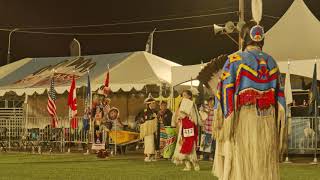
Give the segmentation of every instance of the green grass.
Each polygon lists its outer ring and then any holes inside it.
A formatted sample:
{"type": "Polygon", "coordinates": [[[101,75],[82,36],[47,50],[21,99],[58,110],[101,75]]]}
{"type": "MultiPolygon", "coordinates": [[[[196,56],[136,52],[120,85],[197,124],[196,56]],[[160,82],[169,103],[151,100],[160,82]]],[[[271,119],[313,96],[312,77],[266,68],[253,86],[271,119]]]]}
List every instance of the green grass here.
{"type": "MultiPolygon", "coordinates": [[[[147,163],[143,163],[143,155],[127,156],[121,156],[113,157],[108,160],[97,159],[94,155],[85,156],[80,154],[60,155],[39,155],[3,153],[5,154],[0,154],[0,179],[56,179],[60,180],[69,179],[108,179],[139,180],[146,179],[159,180],[172,179],[195,180],[199,179],[204,180],[208,179],[212,180],[216,179],[211,174],[211,170],[212,162],[201,162],[201,172],[182,172],[181,170],[184,166],[176,166],[169,161],[162,160],[157,162],[147,163]]],[[[281,165],[281,179],[286,180],[320,180],[320,166],[315,166],[304,164],[292,164],[290,165],[281,165]]]]}

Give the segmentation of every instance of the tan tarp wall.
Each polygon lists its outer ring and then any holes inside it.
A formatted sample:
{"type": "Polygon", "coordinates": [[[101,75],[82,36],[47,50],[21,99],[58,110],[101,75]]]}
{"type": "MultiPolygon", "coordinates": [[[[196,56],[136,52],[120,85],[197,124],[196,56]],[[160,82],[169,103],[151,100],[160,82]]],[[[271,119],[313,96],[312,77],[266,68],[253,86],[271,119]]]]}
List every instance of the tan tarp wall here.
{"type": "MultiPolygon", "coordinates": [[[[124,93],[119,93],[115,94],[110,97],[111,101],[111,107],[117,107],[120,111],[120,118],[125,124],[129,120],[134,120],[135,116],[145,107],[143,103],[145,97],[137,94],[132,95],[131,93],[126,93],[122,92],[124,93]]],[[[29,119],[35,118],[39,121],[47,121],[49,115],[46,108],[47,106],[47,102],[48,98],[46,94],[40,95],[35,94],[28,97],[28,106],[29,104],[28,115],[29,119]]],[[[66,119],[68,118],[69,110],[67,104],[68,93],[58,94],[56,102],[58,118],[59,117],[66,119]]],[[[78,117],[82,117],[84,110],[84,94],[77,92],[78,117]]],[[[40,122],[42,128],[44,122],[40,122]]],[[[37,122],[31,123],[33,124],[37,122]]],[[[48,123],[50,122],[45,122],[48,123]]]]}

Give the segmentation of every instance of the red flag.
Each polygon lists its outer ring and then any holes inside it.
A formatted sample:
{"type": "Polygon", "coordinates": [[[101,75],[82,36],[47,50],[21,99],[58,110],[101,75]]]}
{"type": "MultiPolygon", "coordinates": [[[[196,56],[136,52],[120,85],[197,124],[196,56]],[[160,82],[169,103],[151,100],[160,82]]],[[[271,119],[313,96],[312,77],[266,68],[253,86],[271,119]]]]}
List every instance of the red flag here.
{"type": "Polygon", "coordinates": [[[108,67],[108,73],[107,71],[106,78],[104,84],[104,94],[107,95],[109,94],[110,90],[109,85],[110,79],[109,75],[110,77],[109,72],[109,64],[108,67]]]}
{"type": "Polygon", "coordinates": [[[105,87],[109,87],[109,68],[106,76],[105,83],[104,82],[105,87]]]}
{"type": "Polygon", "coordinates": [[[78,123],[76,117],[77,113],[77,109],[76,94],[76,85],[74,75],[72,81],[68,96],[68,105],[71,112],[71,120],[70,122],[71,128],[75,129],[78,128],[78,123]]]}

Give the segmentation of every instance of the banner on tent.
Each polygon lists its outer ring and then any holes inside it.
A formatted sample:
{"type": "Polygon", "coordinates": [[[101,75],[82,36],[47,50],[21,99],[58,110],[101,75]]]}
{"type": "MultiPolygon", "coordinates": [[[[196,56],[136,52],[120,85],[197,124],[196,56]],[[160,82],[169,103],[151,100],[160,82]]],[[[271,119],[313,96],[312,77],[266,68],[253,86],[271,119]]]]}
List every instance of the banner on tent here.
{"type": "Polygon", "coordinates": [[[76,79],[77,79],[86,74],[86,72],[92,68],[96,65],[96,61],[95,63],[91,58],[78,57],[80,58],[71,59],[67,59],[53,66],[51,65],[45,67],[29,75],[22,79],[15,82],[14,85],[20,86],[31,87],[36,87],[47,86],[50,82],[50,78],[53,74],[53,70],[55,71],[54,76],[56,85],[64,84],[70,82],[73,76],[74,75],[76,79]]]}

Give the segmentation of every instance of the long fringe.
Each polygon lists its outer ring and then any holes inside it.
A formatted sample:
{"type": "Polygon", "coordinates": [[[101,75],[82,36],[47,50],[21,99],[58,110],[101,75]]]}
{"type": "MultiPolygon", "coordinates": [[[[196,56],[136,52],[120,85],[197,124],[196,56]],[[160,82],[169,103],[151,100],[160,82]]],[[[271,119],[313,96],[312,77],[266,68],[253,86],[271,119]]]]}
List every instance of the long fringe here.
{"type": "Polygon", "coordinates": [[[216,110],[215,122],[213,123],[213,127],[216,139],[216,150],[212,173],[221,180],[279,180],[279,148],[283,146],[278,144],[284,141],[279,141],[279,137],[282,140],[285,133],[284,109],[279,109],[279,119],[275,120],[275,111],[273,107],[268,110],[269,114],[260,116],[255,106],[244,106],[237,112],[235,112],[226,119],[222,121],[220,119],[222,115],[220,106],[216,110]]]}
{"type": "Polygon", "coordinates": [[[145,137],[146,136],[147,136],[151,135],[155,133],[157,129],[157,118],[156,118],[152,120],[148,120],[142,124],[141,123],[140,130],[140,137],[141,139],[145,137]]]}
{"type": "Polygon", "coordinates": [[[284,160],[283,159],[283,155],[285,151],[287,148],[287,128],[286,123],[288,123],[285,119],[285,110],[279,103],[278,108],[278,116],[277,125],[279,133],[279,149],[280,161],[284,160]]]}
{"type": "Polygon", "coordinates": [[[214,111],[214,120],[212,122],[212,134],[214,139],[218,141],[222,141],[221,131],[223,124],[224,120],[223,119],[222,110],[220,105],[218,105],[218,106],[214,111]]]}
{"type": "Polygon", "coordinates": [[[220,105],[218,105],[218,106],[214,113],[215,114],[214,119],[212,126],[213,130],[213,138],[216,139],[216,146],[214,162],[212,171],[213,175],[222,180],[226,179],[227,180],[228,180],[231,173],[232,161],[232,156],[233,152],[232,151],[234,142],[232,140],[231,142],[233,130],[232,132],[234,124],[232,121],[234,120],[234,113],[231,114],[228,118],[224,119],[223,113],[220,105]]]}
{"type": "Polygon", "coordinates": [[[187,160],[193,163],[197,163],[198,162],[197,158],[196,149],[196,145],[194,144],[192,152],[189,154],[184,154],[180,153],[181,148],[182,144],[182,128],[183,127],[179,126],[179,131],[176,146],[172,159],[172,160],[176,165],[183,164],[181,163],[185,160],[187,160]]]}
{"type": "Polygon", "coordinates": [[[275,118],[275,112],[273,107],[269,110],[273,112],[267,116],[257,116],[258,112],[255,106],[251,106],[247,107],[242,107],[239,113],[238,124],[237,124],[234,136],[234,147],[232,151],[234,156],[232,160],[230,179],[245,180],[279,180],[279,168],[278,161],[279,163],[278,137],[277,124],[275,118]]]}

